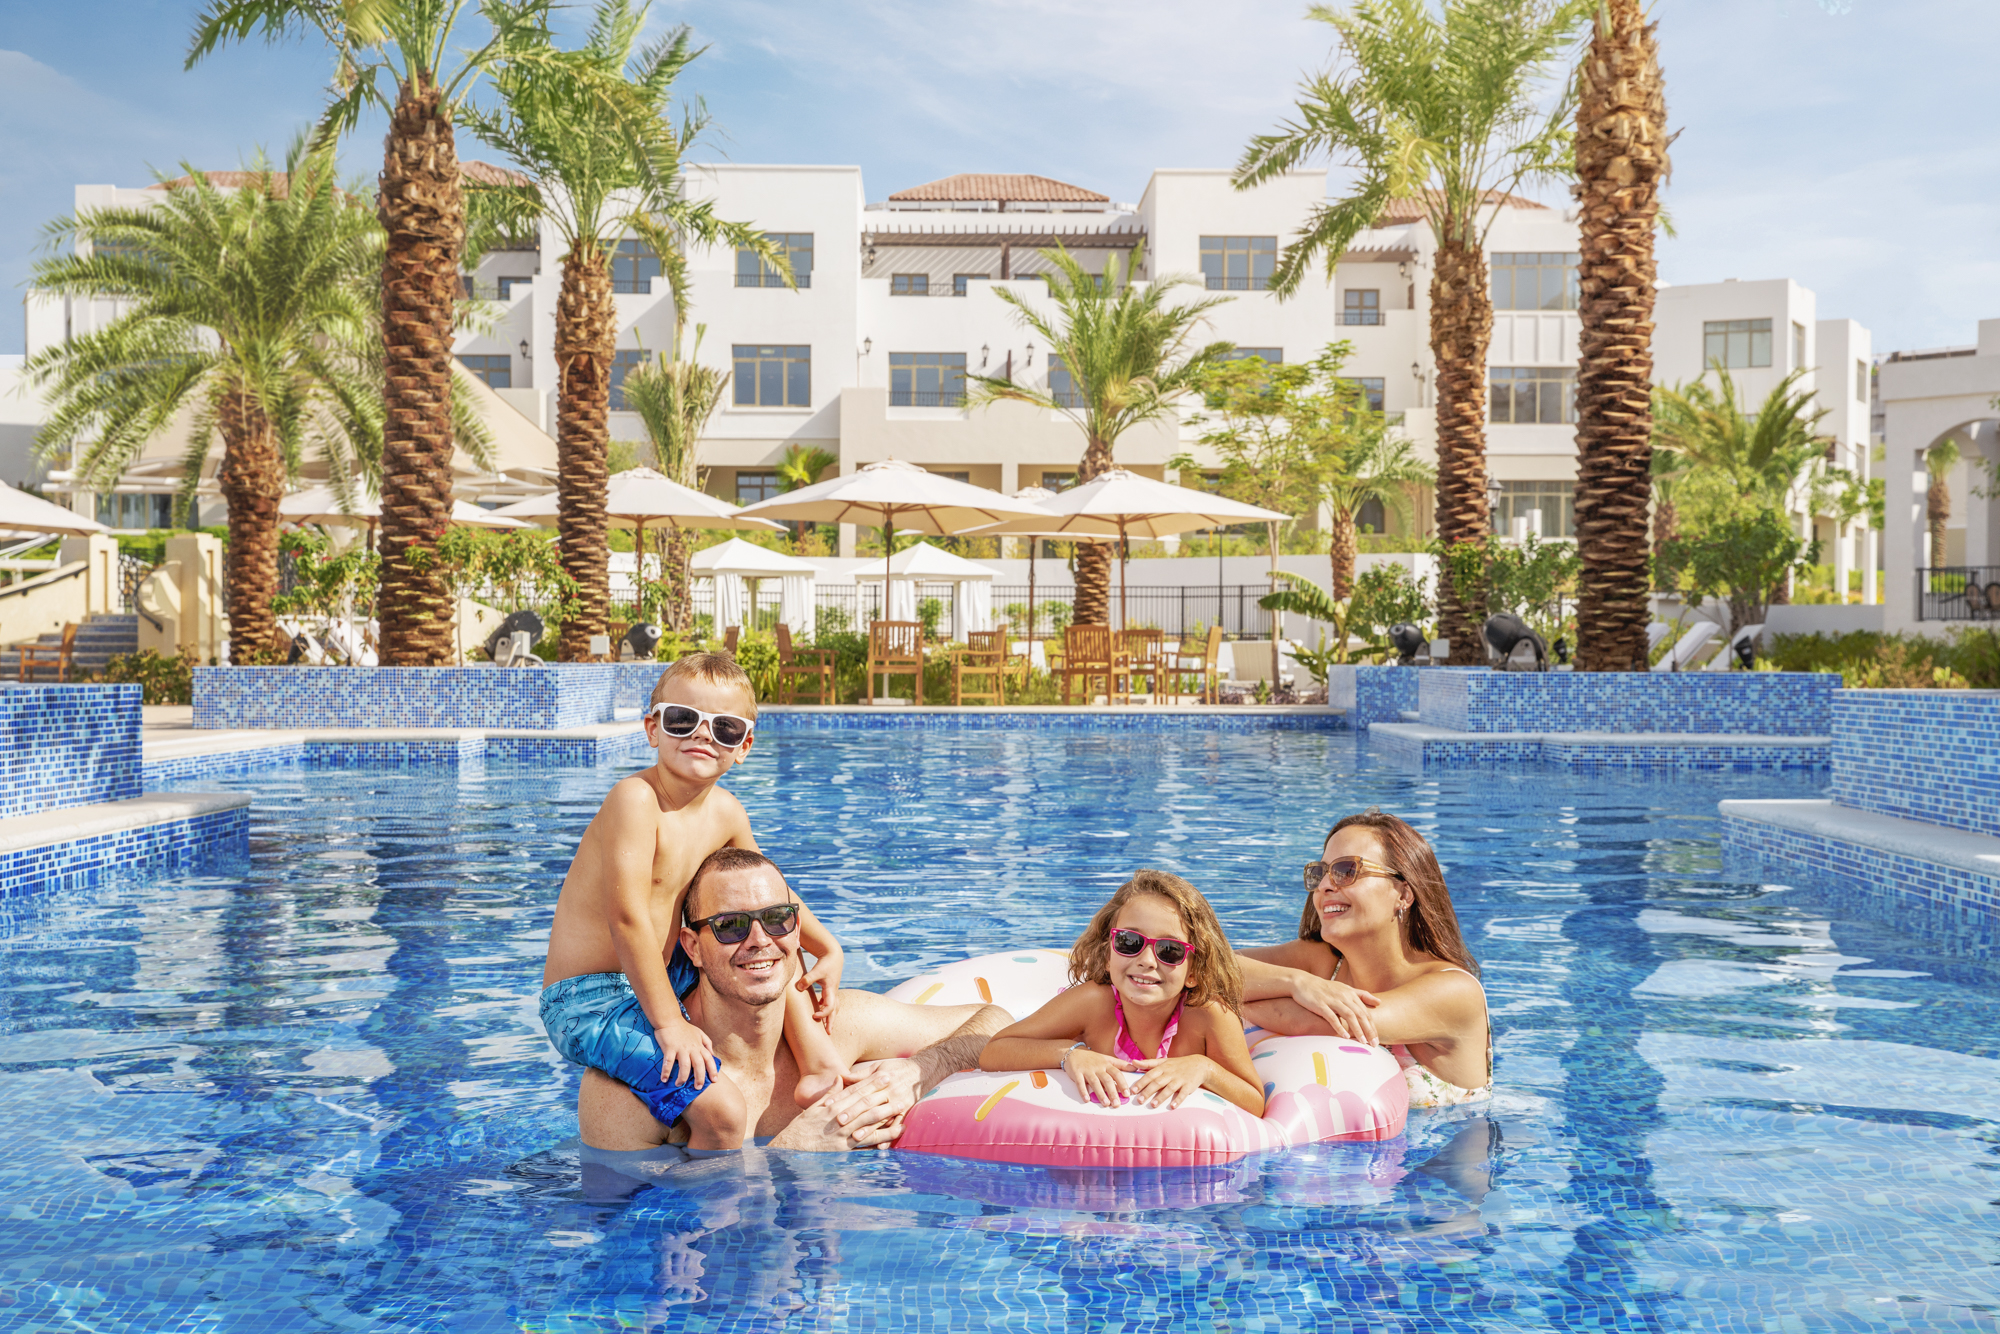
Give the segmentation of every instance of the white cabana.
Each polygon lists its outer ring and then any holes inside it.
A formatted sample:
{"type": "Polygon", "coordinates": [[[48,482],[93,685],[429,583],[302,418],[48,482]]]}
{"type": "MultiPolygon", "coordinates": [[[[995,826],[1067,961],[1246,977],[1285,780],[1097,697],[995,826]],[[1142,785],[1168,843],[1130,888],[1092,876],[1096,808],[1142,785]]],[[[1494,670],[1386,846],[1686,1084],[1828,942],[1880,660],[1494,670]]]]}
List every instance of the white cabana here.
{"type": "MultiPolygon", "coordinates": [[[[992,583],[996,572],[989,567],[942,550],[924,542],[896,555],[888,563],[888,591],[885,610],[888,620],[917,620],[915,589],[917,583],[951,583],[954,587],[951,637],[962,642],[970,631],[986,631],[992,628],[992,583]]],[[[858,583],[881,581],[885,576],[871,568],[854,576],[858,583]]]]}
{"type": "Polygon", "coordinates": [[[815,580],[819,570],[809,562],[734,537],[728,541],[697,553],[691,560],[692,576],[713,578],[716,591],[715,627],[718,634],[729,625],[748,626],[751,610],[744,581],[779,580],[780,592],[779,618],[795,636],[810,636],[815,629],[815,580]]]}

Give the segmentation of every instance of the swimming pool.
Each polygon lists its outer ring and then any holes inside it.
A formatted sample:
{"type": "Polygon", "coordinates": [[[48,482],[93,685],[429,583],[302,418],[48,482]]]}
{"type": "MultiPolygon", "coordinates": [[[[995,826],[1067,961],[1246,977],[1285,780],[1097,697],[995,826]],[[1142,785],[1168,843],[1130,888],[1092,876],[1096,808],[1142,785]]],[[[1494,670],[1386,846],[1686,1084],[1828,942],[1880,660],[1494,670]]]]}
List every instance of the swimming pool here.
{"type": "Polygon", "coordinates": [[[1188,873],[1241,942],[1281,939],[1297,924],[1296,876],[1334,816],[1374,803],[1408,816],[1436,840],[1492,998],[1502,1094],[1489,1109],[1415,1114],[1404,1140],[1288,1152],[1209,1171],[1069,1174],[893,1155],[765,1155],[684,1169],[625,1200],[578,1178],[571,1071],[548,1049],[534,1011],[546,927],[569,852],[612,778],[633,768],[279,771],[235,780],[255,794],[251,863],[240,875],[129,883],[6,903],[0,1107],[13,1134],[0,1174],[0,1327],[29,1330],[867,1330],[2000,1329],[2000,1012],[1993,971],[1897,933],[1889,907],[1830,888],[1732,880],[1717,861],[1717,799],[1813,795],[1822,778],[1756,774],[1654,778],[1524,767],[1413,771],[1341,733],[816,732],[771,729],[732,781],[765,844],[849,947],[848,984],[880,989],[930,963],[1028,942],[1064,944],[1130,869],[1149,864],[1188,873]]]}

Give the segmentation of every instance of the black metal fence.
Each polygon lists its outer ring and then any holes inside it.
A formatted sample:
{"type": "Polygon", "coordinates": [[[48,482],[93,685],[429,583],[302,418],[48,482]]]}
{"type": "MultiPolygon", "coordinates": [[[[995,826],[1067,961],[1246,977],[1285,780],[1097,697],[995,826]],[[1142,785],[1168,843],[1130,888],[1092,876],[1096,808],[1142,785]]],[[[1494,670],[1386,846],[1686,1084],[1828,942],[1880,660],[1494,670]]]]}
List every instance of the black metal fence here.
{"type": "Polygon", "coordinates": [[[1918,620],[1979,620],[2000,619],[2000,566],[1921,567],[1916,571],[1918,620]]]}

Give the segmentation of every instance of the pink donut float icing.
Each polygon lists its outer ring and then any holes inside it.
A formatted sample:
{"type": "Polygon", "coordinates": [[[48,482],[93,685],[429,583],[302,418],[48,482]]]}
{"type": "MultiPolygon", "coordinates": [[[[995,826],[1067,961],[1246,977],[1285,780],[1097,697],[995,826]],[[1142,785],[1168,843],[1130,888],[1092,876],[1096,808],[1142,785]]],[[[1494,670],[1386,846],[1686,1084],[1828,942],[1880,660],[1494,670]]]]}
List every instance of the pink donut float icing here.
{"type": "MultiPolygon", "coordinates": [[[[1318,1142],[1384,1140],[1402,1133],[1408,1110],[1407,1085],[1396,1059],[1384,1049],[1332,1037],[1281,1037],[1252,1027],[1245,1033],[1266,1092],[1266,1115],[1258,1119],[1204,1089],[1173,1110],[1088,1104],[1062,1071],[964,1072],[947,1077],[909,1112],[898,1145],[902,1150],[1013,1163],[1095,1167],[1202,1166],[1232,1161],[1250,1153],[1318,1142]]],[[[890,997],[916,1004],[994,1003],[1019,1019],[1033,1012],[1066,987],[1067,954],[1039,948],[980,956],[927,972],[892,989],[890,997]]]]}

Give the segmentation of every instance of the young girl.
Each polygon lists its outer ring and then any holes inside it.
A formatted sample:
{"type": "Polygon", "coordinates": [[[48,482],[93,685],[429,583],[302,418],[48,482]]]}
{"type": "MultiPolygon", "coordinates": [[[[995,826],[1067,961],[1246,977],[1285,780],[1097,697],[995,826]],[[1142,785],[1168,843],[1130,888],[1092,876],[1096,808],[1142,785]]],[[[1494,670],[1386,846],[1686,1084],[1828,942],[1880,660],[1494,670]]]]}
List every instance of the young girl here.
{"type": "Polygon", "coordinates": [[[1069,973],[1073,986],[1029,1017],[999,1032],[983,1050],[980,1067],[993,1072],[1061,1067],[1088,1100],[1110,1106],[1130,1100],[1149,1106],[1177,1107],[1201,1087],[1260,1117],[1266,1103],[1247,1048],[1240,1016],[1241,975],[1236,959],[1210,906],[1192,884],[1171,874],[1142,869],[1098,912],[1072,949],[1069,973]],[[1120,1073],[1140,1074],[1128,1092],[1121,1086],[1120,1073]]]}

